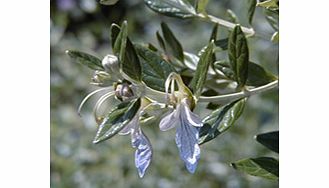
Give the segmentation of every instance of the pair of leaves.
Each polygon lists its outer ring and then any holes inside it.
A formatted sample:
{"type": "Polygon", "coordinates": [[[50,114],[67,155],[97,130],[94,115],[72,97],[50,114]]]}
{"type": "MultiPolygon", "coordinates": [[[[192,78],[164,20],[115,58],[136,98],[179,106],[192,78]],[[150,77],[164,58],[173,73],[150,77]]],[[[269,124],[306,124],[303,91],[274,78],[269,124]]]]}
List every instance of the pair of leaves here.
{"type": "Polygon", "coordinates": [[[135,47],[140,58],[142,62],[142,79],[146,85],[147,85],[153,89],[163,91],[165,91],[165,82],[167,78],[171,72],[175,72],[175,70],[172,66],[172,65],[165,61],[161,56],[147,48],[141,45],[135,45],[135,47]]]}
{"type": "MultiPolygon", "coordinates": [[[[257,158],[251,158],[240,160],[231,164],[234,168],[241,171],[254,176],[257,176],[269,179],[276,180],[279,178],[279,163],[276,159],[268,157],[261,157],[257,158]]],[[[269,149],[277,153],[279,153],[279,131],[273,131],[275,132],[270,132],[257,135],[255,138],[257,141],[269,149]]]]}
{"type": "Polygon", "coordinates": [[[203,86],[206,81],[206,80],[208,73],[209,66],[211,65],[213,59],[213,55],[214,43],[213,41],[208,44],[208,45],[201,55],[193,78],[190,84],[190,88],[191,87],[195,97],[198,98],[201,94],[203,87],[203,86]]]}
{"type": "Polygon", "coordinates": [[[257,158],[251,158],[240,160],[231,164],[234,168],[238,170],[246,173],[250,175],[261,177],[268,179],[274,180],[278,180],[279,174],[279,163],[276,159],[268,157],[261,157],[257,158]]]}
{"type": "Polygon", "coordinates": [[[267,8],[265,9],[270,9],[275,10],[279,9],[279,0],[268,0],[261,2],[257,3],[257,6],[267,8]]]}
{"type": "Polygon", "coordinates": [[[197,8],[196,8],[198,13],[207,14],[206,12],[206,8],[208,4],[209,0],[198,0],[197,4],[197,8]]]}
{"type": "Polygon", "coordinates": [[[127,23],[125,20],[122,24],[121,29],[118,25],[114,24],[111,25],[111,35],[110,33],[112,47],[113,51],[114,54],[119,57],[121,70],[127,75],[134,80],[139,81],[141,81],[142,77],[142,68],[135,49],[134,46],[128,37],[127,23]]]}
{"type": "Polygon", "coordinates": [[[238,100],[221,107],[214,111],[208,116],[203,119],[204,124],[201,128],[199,132],[199,144],[203,144],[215,138],[230,128],[241,115],[245,106],[247,98],[243,98],[243,99],[238,100]]]}
{"type": "Polygon", "coordinates": [[[74,59],[79,63],[93,70],[104,70],[102,63],[100,59],[94,56],[83,52],[71,50],[66,50],[66,54],[67,54],[72,58],[74,59]]]}
{"type": "Polygon", "coordinates": [[[171,54],[176,58],[182,62],[184,62],[184,53],[182,45],[180,43],[171,30],[168,25],[164,22],[163,23],[162,21],[161,26],[163,37],[162,37],[158,31],[156,34],[159,44],[164,51],[171,54]]]}
{"type": "Polygon", "coordinates": [[[140,108],[141,102],[140,98],[125,102],[121,103],[109,113],[107,117],[104,118],[102,122],[99,126],[98,130],[93,142],[94,143],[96,144],[106,140],[112,137],[122,130],[133,118],[140,108]]]}
{"type": "Polygon", "coordinates": [[[145,4],[151,9],[156,12],[172,17],[183,18],[188,18],[195,17],[196,15],[196,11],[192,5],[190,4],[188,0],[144,0],[145,4]]]}
{"type": "Polygon", "coordinates": [[[240,26],[238,25],[234,27],[234,28],[230,35],[228,43],[228,48],[229,52],[228,52],[230,63],[230,65],[233,71],[235,80],[238,84],[239,87],[243,87],[245,85],[248,75],[249,54],[247,40],[240,26]]]}

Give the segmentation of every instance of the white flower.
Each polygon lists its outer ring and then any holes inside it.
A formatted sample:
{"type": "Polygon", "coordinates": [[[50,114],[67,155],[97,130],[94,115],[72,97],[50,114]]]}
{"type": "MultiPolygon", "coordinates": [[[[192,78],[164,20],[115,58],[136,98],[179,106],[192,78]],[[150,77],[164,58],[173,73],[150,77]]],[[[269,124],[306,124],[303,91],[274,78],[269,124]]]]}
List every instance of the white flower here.
{"type": "Polygon", "coordinates": [[[150,143],[150,142],[141,129],[139,123],[140,112],[137,112],[137,113],[133,119],[119,132],[120,135],[124,135],[131,134],[131,138],[132,148],[136,148],[135,155],[135,165],[138,170],[139,176],[141,178],[143,177],[146,171],[146,170],[150,164],[152,156],[152,147],[150,143]]]}
{"type": "Polygon", "coordinates": [[[179,75],[175,74],[171,74],[168,78],[166,82],[166,89],[167,95],[169,99],[169,103],[174,103],[175,109],[164,117],[160,122],[159,126],[161,131],[166,131],[176,126],[176,133],[175,140],[180,153],[180,157],[184,162],[186,167],[190,173],[194,173],[196,169],[198,162],[200,158],[200,149],[198,143],[199,136],[199,132],[198,128],[203,126],[202,120],[195,114],[190,110],[190,107],[193,102],[193,97],[190,96],[191,94],[187,87],[183,83],[179,75]],[[178,85],[178,92],[175,92],[173,88],[175,88],[175,81],[178,85]],[[171,95],[168,94],[169,86],[171,84],[171,95]]]}

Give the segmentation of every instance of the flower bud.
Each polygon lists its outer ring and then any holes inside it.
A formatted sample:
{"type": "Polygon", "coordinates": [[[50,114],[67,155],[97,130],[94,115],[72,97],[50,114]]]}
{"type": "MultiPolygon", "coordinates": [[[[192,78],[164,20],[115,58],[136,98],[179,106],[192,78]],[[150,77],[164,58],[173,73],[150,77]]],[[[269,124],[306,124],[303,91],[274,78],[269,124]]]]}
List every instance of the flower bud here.
{"type": "Polygon", "coordinates": [[[115,94],[117,98],[121,100],[125,100],[133,96],[133,92],[129,85],[126,83],[122,83],[124,84],[118,84],[115,89],[115,94]]]}
{"type": "Polygon", "coordinates": [[[107,73],[103,71],[98,71],[97,69],[94,74],[91,80],[93,81],[90,83],[98,86],[110,86],[113,82],[113,81],[110,74],[107,73]]]}
{"type": "Polygon", "coordinates": [[[102,65],[106,71],[106,72],[113,73],[118,73],[119,71],[119,61],[117,57],[113,55],[108,55],[104,57],[102,61],[102,65]]]}

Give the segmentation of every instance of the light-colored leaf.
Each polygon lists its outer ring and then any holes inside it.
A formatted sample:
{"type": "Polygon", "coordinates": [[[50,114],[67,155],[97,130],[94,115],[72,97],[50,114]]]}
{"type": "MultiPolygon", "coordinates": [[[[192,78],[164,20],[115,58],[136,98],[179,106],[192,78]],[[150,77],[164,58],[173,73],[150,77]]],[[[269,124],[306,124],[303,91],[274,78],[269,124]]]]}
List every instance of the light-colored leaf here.
{"type": "Polygon", "coordinates": [[[144,0],[145,4],[154,11],[168,16],[182,18],[190,18],[196,16],[196,12],[193,6],[186,0],[144,0]]]}

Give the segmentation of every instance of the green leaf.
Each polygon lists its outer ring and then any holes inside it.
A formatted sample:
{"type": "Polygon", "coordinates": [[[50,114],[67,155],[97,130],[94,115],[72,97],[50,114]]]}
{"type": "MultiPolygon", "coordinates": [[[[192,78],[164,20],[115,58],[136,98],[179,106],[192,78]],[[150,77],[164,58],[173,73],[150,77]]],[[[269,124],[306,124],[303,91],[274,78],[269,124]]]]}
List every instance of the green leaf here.
{"type": "Polygon", "coordinates": [[[165,52],[166,50],[165,43],[162,37],[158,31],[157,30],[156,35],[157,39],[160,46],[165,52]]]}
{"type": "Polygon", "coordinates": [[[243,87],[245,85],[248,75],[249,54],[249,52],[246,38],[239,25],[237,25],[233,30],[230,35],[229,42],[228,41],[229,58],[232,70],[233,70],[235,78],[235,81],[237,81],[239,87],[243,87]]]}
{"type": "Polygon", "coordinates": [[[211,42],[210,42],[205,50],[200,57],[195,73],[195,74],[190,84],[190,88],[191,87],[195,97],[198,98],[201,94],[203,87],[203,86],[206,81],[209,66],[212,62],[212,57],[214,45],[213,41],[211,42]]]}
{"type": "MultiPolygon", "coordinates": [[[[120,32],[121,31],[120,26],[116,25],[118,24],[113,23],[110,28],[110,38],[113,51],[114,51],[114,48],[116,40],[120,32]]],[[[117,52],[117,53],[121,50],[115,49],[117,52]]]]}
{"type": "Polygon", "coordinates": [[[257,141],[269,149],[277,153],[279,153],[279,131],[273,131],[275,132],[270,132],[257,135],[255,138],[257,141]]]}
{"type": "Polygon", "coordinates": [[[167,78],[171,72],[175,72],[175,69],[159,55],[145,47],[136,44],[135,47],[138,54],[142,62],[142,79],[146,85],[147,85],[153,89],[163,91],[165,91],[165,82],[167,78]]]}
{"type": "Polygon", "coordinates": [[[277,31],[274,33],[273,34],[271,38],[271,41],[275,43],[278,43],[279,41],[279,32],[277,31]]]}
{"type": "Polygon", "coordinates": [[[104,70],[103,66],[102,65],[102,61],[98,58],[94,56],[83,52],[71,50],[67,50],[64,52],[70,56],[70,57],[74,59],[79,63],[88,67],[93,70],[104,70]]]}
{"type": "MultiPolygon", "coordinates": [[[[215,24],[212,31],[209,41],[209,42],[214,41],[216,42],[217,38],[218,28],[219,24],[215,24]]],[[[212,58],[212,62],[215,62],[216,61],[216,57],[215,53],[213,53],[212,58]]]]}
{"type": "MultiPolygon", "coordinates": [[[[114,45],[113,50],[114,55],[118,56],[120,61],[124,61],[125,55],[126,46],[127,42],[128,31],[127,30],[127,21],[124,21],[122,24],[120,31],[117,35],[114,45]]],[[[117,29],[118,28],[114,29],[117,30],[117,29]]],[[[113,28],[115,28],[114,26],[113,28]]]]}
{"type": "Polygon", "coordinates": [[[250,26],[252,23],[252,22],[254,14],[256,8],[257,0],[248,0],[248,19],[250,26]]]}
{"type": "Polygon", "coordinates": [[[222,61],[216,61],[214,64],[214,68],[219,70],[228,78],[234,80],[234,73],[230,66],[230,63],[229,62],[225,60],[220,60],[222,61]]]}
{"type": "Polygon", "coordinates": [[[198,0],[197,5],[197,12],[200,13],[206,14],[206,8],[209,0],[198,0]]]}
{"type": "Polygon", "coordinates": [[[162,22],[161,25],[162,30],[164,38],[164,39],[166,43],[170,48],[172,55],[182,62],[184,62],[184,55],[182,46],[166,23],[162,22]]]}
{"type": "Polygon", "coordinates": [[[95,144],[99,143],[108,139],[112,137],[122,130],[133,118],[138,111],[140,107],[141,102],[140,98],[131,101],[125,102],[120,103],[115,109],[111,111],[108,115],[102,122],[99,126],[98,130],[93,142],[95,144]]]}
{"type": "Polygon", "coordinates": [[[126,43],[126,47],[124,56],[124,60],[121,64],[121,67],[122,71],[132,79],[136,81],[141,81],[142,79],[142,71],[141,64],[138,57],[135,49],[131,41],[127,37],[126,43]]]}
{"type": "Polygon", "coordinates": [[[278,9],[279,7],[279,0],[268,0],[261,2],[257,3],[257,6],[262,7],[269,9],[278,9]]]}
{"type": "Polygon", "coordinates": [[[217,47],[219,47],[223,50],[227,50],[228,48],[228,38],[224,38],[224,39],[217,40],[214,42],[217,47]]]}
{"type": "Polygon", "coordinates": [[[268,179],[274,180],[278,180],[279,174],[279,163],[276,159],[268,157],[261,157],[257,158],[252,158],[240,160],[231,164],[234,169],[244,172],[250,175],[261,177],[268,179]]]}
{"type": "Polygon", "coordinates": [[[145,3],[149,8],[158,13],[173,17],[182,18],[190,18],[196,16],[196,12],[193,6],[186,0],[144,0],[145,3]]]}
{"type": "Polygon", "coordinates": [[[261,86],[269,83],[273,81],[277,80],[276,76],[268,72],[261,66],[252,62],[249,62],[248,71],[248,78],[246,84],[246,85],[253,86],[261,86]]]}
{"type": "Polygon", "coordinates": [[[209,115],[203,119],[204,124],[201,128],[199,132],[199,144],[203,144],[215,138],[230,128],[240,116],[242,113],[247,100],[248,99],[245,98],[238,100],[221,107],[214,111],[209,115]]]}
{"type": "Polygon", "coordinates": [[[100,2],[99,0],[100,4],[107,5],[113,5],[117,3],[119,1],[117,0],[100,0],[100,2]]]}

